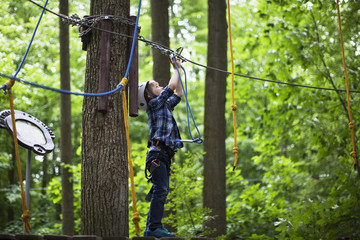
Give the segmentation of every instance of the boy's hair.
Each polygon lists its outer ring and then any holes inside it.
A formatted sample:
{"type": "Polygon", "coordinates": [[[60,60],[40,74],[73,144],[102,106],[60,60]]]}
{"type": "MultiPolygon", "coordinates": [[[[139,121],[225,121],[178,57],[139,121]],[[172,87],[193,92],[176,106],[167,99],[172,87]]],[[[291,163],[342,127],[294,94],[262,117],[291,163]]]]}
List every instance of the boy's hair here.
{"type": "Polygon", "coordinates": [[[157,97],[152,91],[151,92],[150,86],[154,83],[150,82],[146,85],[144,92],[144,97],[146,101],[147,102],[148,102],[153,99],[157,97]]]}

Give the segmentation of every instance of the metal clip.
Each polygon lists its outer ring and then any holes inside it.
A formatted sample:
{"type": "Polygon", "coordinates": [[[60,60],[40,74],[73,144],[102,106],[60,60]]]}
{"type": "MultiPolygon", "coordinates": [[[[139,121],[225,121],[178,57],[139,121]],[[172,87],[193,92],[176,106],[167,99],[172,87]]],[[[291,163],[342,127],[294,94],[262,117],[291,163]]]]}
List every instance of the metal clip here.
{"type": "Polygon", "coordinates": [[[8,95],[6,94],[10,93],[11,89],[8,83],[5,83],[0,89],[3,89],[4,93],[4,95],[8,95]]]}
{"type": "Polygon", "coordinates": [[[179,47],[177,49],[176,48],[177,56],[181,55],[182,51],[183,51],[183,47],[179,47]]]}
{"type": "Polygon", "coordinates": [[[178,47],[175,51],[171,51],[173,52],[170,54],[171,61],[172,60],[175,58],[180,58],[181,56],[182,50],[183,52],[183,47],[178,47]]]}

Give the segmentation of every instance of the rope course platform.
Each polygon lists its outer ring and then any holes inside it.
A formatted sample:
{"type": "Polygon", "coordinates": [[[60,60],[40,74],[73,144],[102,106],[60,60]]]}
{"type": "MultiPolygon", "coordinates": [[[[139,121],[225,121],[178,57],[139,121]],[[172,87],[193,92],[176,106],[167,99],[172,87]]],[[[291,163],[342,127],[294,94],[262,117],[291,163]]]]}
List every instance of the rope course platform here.
{"type": "MultiPolygon", "coordinates": [[[[72,236],[64,235],[44,235],[18,234],[0,234],[0,240],[131,240],[159,240],[157,239],[164,240],[183,240],[186,238],[178,237],[170,237],[172,238],[166,237],[161,238],[149,237],[133,237],[131,238],[122,236],[116,237],[102,237],[94,235],[76,235],[72,236]]],[[[197,237],[192,237],[194,238],[190,238],[190,240],[214,240],[213,238],[197,237]]]]}

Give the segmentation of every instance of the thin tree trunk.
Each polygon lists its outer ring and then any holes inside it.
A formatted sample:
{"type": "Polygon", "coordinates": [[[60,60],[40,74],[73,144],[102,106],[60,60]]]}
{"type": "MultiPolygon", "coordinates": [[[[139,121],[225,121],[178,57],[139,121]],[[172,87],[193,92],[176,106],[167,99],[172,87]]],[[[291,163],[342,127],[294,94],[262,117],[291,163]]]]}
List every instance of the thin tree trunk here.
{"type": "MultiPolygon", "coordinates": [[[[129,236],[128,211],[128,172],[126,139],[123,116],[122,99],[121,94],[117,92],[108,97],[108,102],[106,111],[97,112],[98,98],[92,97],[84,97],[83,108],[82,144],[81,219],[81,232],[86,235],[109,236],[129,236]]],[[[118,85],[126,70],[128,56],[128,39],[115,35],[111,35],[110,42],[111,49],[110,60],[109,88],[114,89],[118,85]]],[[[92,37],[87,49],[87,63],[85,79],[85,92],[97,92],[99,84],[100,41],[101,31],[92,30],[92,37]]],[[[129,0],[91,0],[91,15],[99,15],[110,8],[114,15],[128,18],[130,7],[129,0]]],[[[113,31],[125,34],[128,32],[128,25],[116,22],[113,25],[113,31]]]]}
{"type": "MultiPolygon", "coordinates": [[[[72,146],[71,123],[71,99],[69,94],[61,94],[60,99],[60,116],[60,143],[61,153],[60,151],[61,162],[65,165],[61,168],[62,190],[62,212],[63,216],[62,233],[70,236],[74,234],[74,205],[72,176],[71,169],[68,167],[72,165],[72,146]]],[[[70,90],[70,65],[69,42],[69,26],[60,20],[60,70],[61,88],[63,89],[70,90]]],[[[68,16],[68,0],[60,0],[60,13],[68,16]]]]}
{"type": "MultiPolygon", "coordinates": [[[[216,232],[210,236],[213,237],[226,234],[226,212],[225,191],[226,187],[225,180],[225,166],[226,162],[225,143],[226,134],[225,121],[226,85],[226,74],[211,70],[207,70],[206,74],[205,97],[205,115],[204,144],[205,157],[204,158],[204,182],[203,197],[204,207],[212,209],[211,215],[216,217],[205,224],[212,229],[216,229],[216,232]]],[[[215,67],[221,69],[227,69],[227,34],[226,11],[226,5],[225,0],[208,0],[208,55],[207,62],[209,66],[215,67]]]]}
{"type": "MultiPolygon", "coordinates": [[[[165,46],[169,47],[170,42],[169,37],[169,0],[151,0],[151,7],[152,29],[152,40],[165,46]]],[[[152,49],[154,65],[153,63],[153,76],[154,80],[158,82],[160,86],[166,86],[170,78],[169,60],[168,56],[164,55],[158,49],[152,49]]]]}

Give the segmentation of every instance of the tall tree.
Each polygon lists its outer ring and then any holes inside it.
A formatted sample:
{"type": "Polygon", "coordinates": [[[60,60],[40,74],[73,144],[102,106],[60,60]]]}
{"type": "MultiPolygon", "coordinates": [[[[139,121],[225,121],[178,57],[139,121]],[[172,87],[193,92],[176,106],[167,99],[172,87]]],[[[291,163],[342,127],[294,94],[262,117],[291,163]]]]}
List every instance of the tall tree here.
{"type": "MultiPolygon", "coordinates": [[[[151,0],[151,8],[152,30],[152,40],[165,46],[165,47],[169,47],[170,43],[169,36],[169,0],[151,0]]],[[[152,49],[153,57],[153,78],[158,82],[160,86],[166,86],[170,78],[169,61],[168,57],[164,55],[157,49],[152,49]]]]}
{"type": "MultiPolygon", "coordinates": [[[[226,161],[225,144],[226,134],[225,123],[226,81],[226,74],[216,71],[206,70],[205,97],[205,113],[204,120],[205,124],[204,135],[204,149],[205,153],[204,160],[204,180],[203,199],[204,207],[211,209],[214,218],[207,223],[207,226],[217,231],[212,236],[218,236],[226,234],[226,214],[225,191],[225,165],[226,161]]],[[[226,11],[226,4],[225,0],[208,0],[208,48],[207,65],[221,69],[227,69],[227,34],[226,11]]]]}
{"type": "MultiPolygon", "coordinates": [[[[61,169],[62,187],[62,212],[63,216],[62,233],[66,235],[74,235],[74,203],[73,190],[72,175],[70,167],[73,158],[72,153],[71,114],[71,97],[67,94],[60,94],[60,135],[61,161],[63,165],[61,169]]],[[[63,89],[70,90],[70,64],[69,41],[69,26],[60,20],[60,30],[59,34],[60,40],[60,74],[61,88],[63,89]]],[[[69,12],[68,0],[60,0],[60,13],[67,16],[69,12]]]]}
{"type": "MultiPolygon", "coordinates": [[[[122,98],[118,92],[107,97],[107,108],[101,111],[97,110],[99,98],[89,97],[84,97],[83,108],[82,147],[81,216],[82,234],[94,234],[100,236],[128,236],[129,232],[128,219],[128,172],[126,138],[123,117],[122,98]]],[[[111,35],[110,40],[109,73],[104,72],[100,74],[108,74],[108,90],[116,88],[125,73],[127,65],[127,47],[128,39],[117,35],[111,35]]],[[[92,30],[91,40],[87,47],[87,62],[85,78],[85,92],[96,92],[99,88],[100,38],[103,32],[92,30]]],[[[129,17],[130,4],[129,0],[91,0],[90,15],[100,15],[111,9],[113,15],[125,18],[129,17]]],[[[120,33],[127,34],[128,26],[115,21],[112,25],[112,31],[120,33]]]]}

